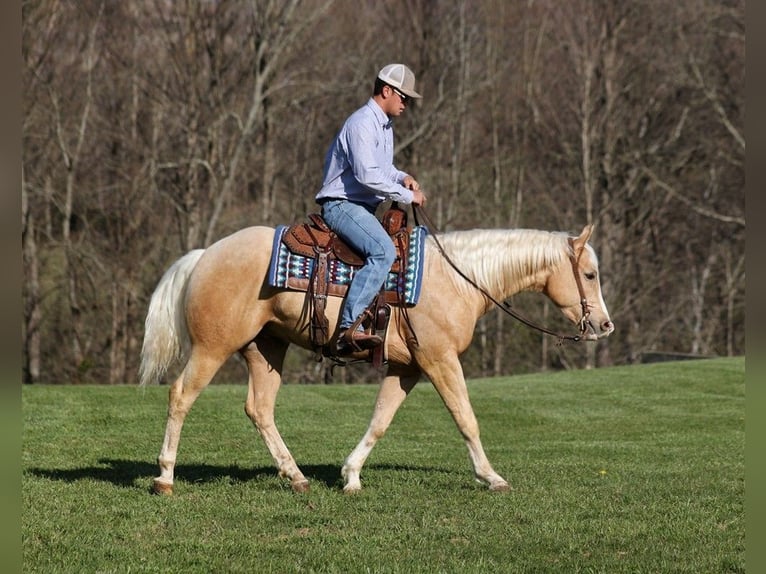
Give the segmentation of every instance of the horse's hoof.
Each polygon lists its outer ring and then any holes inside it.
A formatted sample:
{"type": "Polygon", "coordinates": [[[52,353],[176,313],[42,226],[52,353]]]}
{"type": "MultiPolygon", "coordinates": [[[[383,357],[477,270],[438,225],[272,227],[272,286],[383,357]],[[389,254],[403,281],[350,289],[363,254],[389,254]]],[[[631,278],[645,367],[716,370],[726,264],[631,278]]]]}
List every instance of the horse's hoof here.
{"type": "Polygon", "coordinates": [[[292,490],[297,493],[304,493],[309,492],[310,486],[308,480],[304,480],[298,481],[291,483],[292,490]]]}
{"type": "Polygon", "coordinates": [[[508,492],[512,490],[512,488],[509,483],[504,481],[502,482],[494,483],[489,486],[489,490],[493,492],[508,492]]]}
{"type": "Polygon", "coordinates": [[[160,481],[156,478],[153,482],[152,491],[153,494],[162,495],[168,496],[173,494],[173,487],[172,483],[168,483],[160,481]]]}
{"type": "Polygon", "coordinates": [[[348,482],[343,485],[343,494],[357,494],[362,492],[362,483],[357,480],[356,481],[348,482]]]}

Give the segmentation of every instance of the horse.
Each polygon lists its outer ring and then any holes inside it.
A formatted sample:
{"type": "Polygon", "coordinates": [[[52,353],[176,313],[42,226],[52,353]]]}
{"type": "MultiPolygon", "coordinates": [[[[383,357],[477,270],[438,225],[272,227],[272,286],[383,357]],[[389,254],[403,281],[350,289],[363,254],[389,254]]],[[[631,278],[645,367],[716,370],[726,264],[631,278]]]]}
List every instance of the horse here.
{"type": "MultiPolygon", "coordinates": [[[[480,229],[445,232],[427,236],[421,295],[416,305],[405,312],[393,309],[385,342],[386,367],[366,432],[344,462],[341,471],[344,493],[361,491],[360,473],[367,457],[388,428],[396,412],[423,374],[428,378],[445,404],[466,444],[476,480],[494,491],[508,491],[511,485],[492,468],[483,448],[459,357],[470,345],[478,319],[493,308],[492,299],[503,301],[522,291],[541,292],[550,299],[572,323],[581,325],[582,340],[597,341],[615,330],[602,295],[597,256],[589,242],[594,227],[587,224],[579,235],[529,229],[480,229]]],[[[184,420],[198,396],[229,357],[239,352],[247,367],[249,382],[244,410],[262,438],[282,478],[286,478],[295,492],[307,492],[310,485],[281,437],[274,420],[275,399],[281,384],[284,358],[290,343],[311,349],[305,293],[271,286],[266,282],[275,230],[264,226],[253,226],[234,232],[204,249],[192,250],[170,266],[157,284],[147,311],[139,374],[141,386],[160,380],[171,365],[185,359],[185,366],[169,388],[166,430],[158,460],[160,475],[153,479],[152,492],[172,495],[177,451],[184,420]]],[[[342,298],[328,297],[326,312],[336,336],[342,298]]]]}

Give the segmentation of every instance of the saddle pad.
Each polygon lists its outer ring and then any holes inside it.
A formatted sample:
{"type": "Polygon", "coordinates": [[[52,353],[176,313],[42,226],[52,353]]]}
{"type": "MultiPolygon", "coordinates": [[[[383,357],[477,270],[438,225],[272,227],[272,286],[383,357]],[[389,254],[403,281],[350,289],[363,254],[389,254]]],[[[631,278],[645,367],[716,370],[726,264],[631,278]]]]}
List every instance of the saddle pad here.
{"type": "MultiPolygon", "coordinates": [[[[268,275],[268,284],[273,287],[299,290],[304,291],[308,285],[315,262],[314,258],[292,253],[282,241],[287,226],[280,225],[276,229],[268,275]]],[[[424,263],[424,250],[426,237],[428,233],[424,226],[414,227],[410,235],[409,249],[403,285],[396,273],[389,273],[385,285],[385,290],[397,293],[404,292],[404,300],[407,305],[413,306],[419,301],[424,263]]],[[[348,265],[336,259],[328,262],[328,271],[329,295],[343,297],[354,276],[360,267],[348,265]]]]}

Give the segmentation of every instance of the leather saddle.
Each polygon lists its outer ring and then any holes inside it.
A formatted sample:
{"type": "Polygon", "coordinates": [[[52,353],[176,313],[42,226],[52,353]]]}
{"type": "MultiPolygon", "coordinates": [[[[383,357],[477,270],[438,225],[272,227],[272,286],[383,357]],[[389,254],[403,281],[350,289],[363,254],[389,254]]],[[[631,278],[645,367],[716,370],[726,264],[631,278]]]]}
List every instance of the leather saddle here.
{"type": "MultiPolygon", "coordinates": [[[[327,295],[344,296],[348,288],[329,284],[328,273],[330,262],[334,259],[353,267],[362,267],[365,259],[333,232],[318,213],[307,215],[308,222],[295,223],[288,227],[281,240],[291,252],[315,259],[310,279],[305,287],[310,319],[310,338],[320,360],[322,354],[335,359],[335,354],[330,345],[329,322],[325,314],[327,295]]],[[[407,227],[407,213],[394,202],[383,216],[381,222],[396,247],[397,256],[390,270],[402,277],[406,271],[411,229],[407,227]]],[[[370,332],[375,331],[384,338],[390,314],[390,305],[405,307],[403,292],[382,290],[365,314],[367,319],[363,325],[370,332]]],[[[371,352],[370,359],[376,367],[382,364],[382,346],[371,352]]],[[[297,284],[290,288],[300,288],[297,284]]]]}
{"type": "MultiPolygon", "coordinates": [[[[287,228],[282,240],[291,252],[308,257],[316,258],[319,252],[326,253],[329,260],[336,259],[348,265],[355,267],[362,267],[365,262],[362,256],[347,244],[330,229],[319,213],[313,213],[308,215],[309,222],[296,223],[287,228]]],[[[406,212],[397,207],[393,206],[383,215],[382,223],[397,248],[397,256],[391,268],[392,272],[398,273],[405,268],[406,258],[409,246],[409,230],[406,226],[406,212]]]]}

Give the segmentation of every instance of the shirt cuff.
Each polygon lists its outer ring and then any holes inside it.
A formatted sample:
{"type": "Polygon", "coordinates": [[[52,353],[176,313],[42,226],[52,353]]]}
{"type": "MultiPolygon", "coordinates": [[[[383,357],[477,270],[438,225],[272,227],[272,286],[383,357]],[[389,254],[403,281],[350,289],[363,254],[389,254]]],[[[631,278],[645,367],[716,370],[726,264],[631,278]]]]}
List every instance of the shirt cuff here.
{"type": "Polygon", "coordinates": [[[404,187],[402,187],[402,191],[401,195],[402,197],[400,201],[406,204],[411,204],[413,200],[414,195],[412,191],[404,187]]]}

